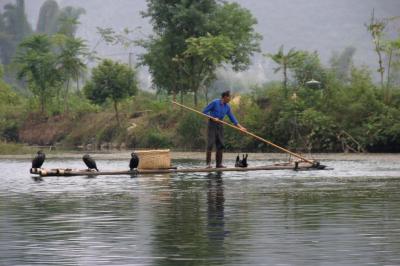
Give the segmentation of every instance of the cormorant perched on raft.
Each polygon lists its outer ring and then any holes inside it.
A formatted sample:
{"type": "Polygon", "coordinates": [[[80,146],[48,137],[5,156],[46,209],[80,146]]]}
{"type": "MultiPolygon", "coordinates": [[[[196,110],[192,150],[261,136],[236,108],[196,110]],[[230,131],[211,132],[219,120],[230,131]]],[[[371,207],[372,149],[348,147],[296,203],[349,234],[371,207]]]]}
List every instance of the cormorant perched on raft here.
{"type": "Polygon", "coordinates": [[[40,149],[37,153],[36,157],[32,160],[32,168],[41,168],[41,167],[43,164],[45,160],[45,155],[40,149]]]}
{"type": "Polygon", "coordinates": [[[139,158],[136,153],[132,152],[131,155],[131,159],[129,164],[130,170],[131,171],[132,171],[138,167],[139,163],[139,158]]]}
{"type": "Polygon", "coordinates": [[[242,159],[241,161],[239,155],[237,155],[236,160],[235,167],[239,167],[246,168],[248,165],[247,160],[248,154],[245,155],[247,156],[243,155],[242,154],[242,159]]]}
{"type": "Polygon", "coordinates": [[[93,158],[91,158],[89,154],[85,154],[82,159],[83,159],[83,160],[86,165],[90,170],[93,169],[95,169],[98,173],[99,171],[97,167],[96,163],[93,158]]]}

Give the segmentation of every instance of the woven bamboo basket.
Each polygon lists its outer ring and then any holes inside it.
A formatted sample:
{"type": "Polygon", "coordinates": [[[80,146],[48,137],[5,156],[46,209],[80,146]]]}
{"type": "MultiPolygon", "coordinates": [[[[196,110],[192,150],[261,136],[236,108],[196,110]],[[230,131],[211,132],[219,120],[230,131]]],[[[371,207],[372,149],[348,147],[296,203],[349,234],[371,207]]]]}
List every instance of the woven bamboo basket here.
{"type": "Polygon", "coordinates": [[[166,150],[143,150],[135,151],[139,158],[139,163],[138,168],[141,169],[164,169],[169,168],[171,167],[171,163],[170,150],[168,149],[166,150]]]}

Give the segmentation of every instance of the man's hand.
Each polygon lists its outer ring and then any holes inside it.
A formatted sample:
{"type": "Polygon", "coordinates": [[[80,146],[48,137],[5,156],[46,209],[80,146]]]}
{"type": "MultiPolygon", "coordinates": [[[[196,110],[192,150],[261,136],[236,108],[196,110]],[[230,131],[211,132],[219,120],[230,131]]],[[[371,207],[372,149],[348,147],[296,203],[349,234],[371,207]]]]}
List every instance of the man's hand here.
{"type": "Polygon", "coordinates": [[[211,119],[212,121],[217,123],[221,121],[217,118],[213,117],[211,119]]]}
{"type": "Polygon", "coordinates": [[[237,126],[240,130],[245,131],[247,131],[247,129],[239,124],[237,126]]]}

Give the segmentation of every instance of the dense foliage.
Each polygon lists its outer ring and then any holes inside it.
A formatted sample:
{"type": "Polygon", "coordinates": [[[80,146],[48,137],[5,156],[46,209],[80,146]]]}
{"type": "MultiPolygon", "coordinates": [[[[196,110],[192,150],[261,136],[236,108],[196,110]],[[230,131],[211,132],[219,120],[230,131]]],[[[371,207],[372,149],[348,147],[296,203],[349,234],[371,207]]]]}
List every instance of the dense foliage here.
{"type": "MultiPolygon", "coordinates": [[[[90,54],[84,40],[74,37],[83,9],[68,7],[60,9],[54,0],[46,0],[41,8],[35,34],[24,16],[24,0],[18,0],[15,5],[9,3],[0,15],[0,53],[2,64],[0,68],[0,146],[15,153],[16,147],[4,142],[22,142],[30,144],[51,145],[59,144],[74,148],[171,148],[183,150],[204,150],[207,123],[203,118],[171,105],[170,100],[179,94],[183,103],[199,109],[212,99],[209,95],[217,95],[218,82],[212,83],[217,77],[216,72],[221,66],[240,71],[248,67],[252,55],[259,50],[260,36],[253,30],[256,22],[250,12],[237,4],[211,0],[194,1],[188,0],[149,0],[144,16],[149,17],[154,31],[154,36],[139,43],[147,49],[140,60],[149,67],[156,93],[140,90],[136,69],[122,63],[106,59],[97,62],[86,78],[90,54]],[[206,97],[196,97],[201,90],[206,97]],[[84,94],[80,89],[80,83],[84,83],[84,94]]],[[[400,37],[388,38],[385,34],[385,28],[389,21],[372,18],[366,29],[371,35],[378,61],[378,83],[374,73],[364,67],[355,66],[352,59],[356,51],[351,46],[333,55],[327,66],[321,62],[318,52],[283,48],[266,56],[282,75],[282,79],[250,88],[236,88],[246,90],[233,96],[232,109],[240,123],[256,134],[277,144],[298,151],[400,152],[400,37]]],[[[227,127],[226,132],[226,146],[229,151],[271,151],[270,147],[227,127]]],[[[101,30],[102,37],[111,44],[123,43],[129,46],[137,42],[129,40],[107,28],[101,30]]]]}
{"type": "Polygon", "coordinates": [[[157,89],[166,91],[175,98],[178,93],[183,94],[189,92],[193,93],[195,106],[198,101],[197,95],[199,90],[208,86],[215,78],[215,70],[224,63],[229,63],[235,71],[246,69],[250,64],[250,58],[254,53],[259,51],[259,43],[261,36],[254,31],[254,27],[257,22],[250,12],[235,3],[223,3],[213,0],[178,0],[170,1],[148,0],[148,10],[142,14],[150,19],[155,35],[142,44],[148,50],[142,57],[143,64],[147,65],[152,76],[154,85],[157,89]]]}
{"type": "Polygon", "coordinates": [[[118,124],[120,123],[118,109],[118,103],[122,100],[137,93],[137,81],[135,73],[129,66],[108,60],[103,60],[99,65],[92,70],[92,78],[90,82],[88,82],[84,88],[85,94],[93,103],[102,104],[109,100],[113,102],[114,107],[118,124]]]}
{"type": "Polygon", "coordinates": [[[57,103],[60,104],[60,96],[62,89],[64,83],[65,87],[62,93],[64,97],[64,112],[68,109],[69,84],[71,79],[79,79],[80,74],[86,67],[82,61],[85,54],[86,47],[83,41],[72,37],[68,37],[64,35],[54,35],[50,37],[44,34],[35,34],[25,39],[20,43],[17,55],[15,58],[15,62],[18,69],[17,75],[19,79],[26,81],[31,92],[38,97],[40,104],[40,110],[43,116],[46,111],[46,104],[54,99],[52,98],[56,96],[57,103]]]}

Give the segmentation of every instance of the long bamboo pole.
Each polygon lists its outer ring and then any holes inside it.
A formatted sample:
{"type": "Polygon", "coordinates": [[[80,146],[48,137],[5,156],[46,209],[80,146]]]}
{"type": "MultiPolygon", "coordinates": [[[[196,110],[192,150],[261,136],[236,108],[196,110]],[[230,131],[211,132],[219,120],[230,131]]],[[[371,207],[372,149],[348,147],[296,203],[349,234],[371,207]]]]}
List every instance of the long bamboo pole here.
{"type": "MultiPolygon", "coordinates": [[[[236,126],[226,122],[218,119],[218,122],[240,131],[240,132],[251,136],[255,138],[280,150],[291,155],[311,164],[315,164],[316,162],[312,160],[310,160],[298,154],[279,146],[265,139],[250,132],[246,130],[243,130],[236,126]]],[[[214,120],[215,122],[215,118],[194,109],[181,104],[174,101],[172,101],[172,103],[186,109],[196,113],[203,116],[214,120]]]]}

